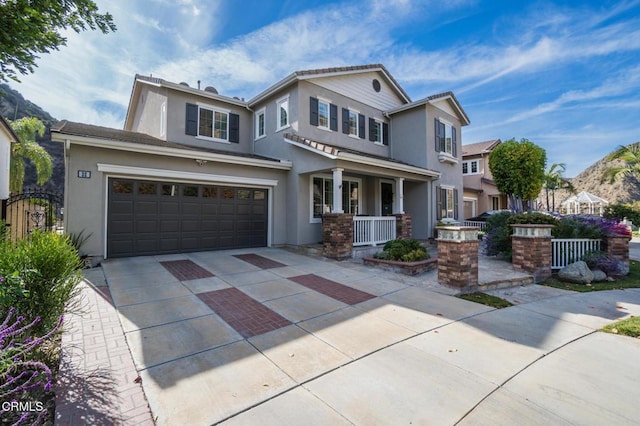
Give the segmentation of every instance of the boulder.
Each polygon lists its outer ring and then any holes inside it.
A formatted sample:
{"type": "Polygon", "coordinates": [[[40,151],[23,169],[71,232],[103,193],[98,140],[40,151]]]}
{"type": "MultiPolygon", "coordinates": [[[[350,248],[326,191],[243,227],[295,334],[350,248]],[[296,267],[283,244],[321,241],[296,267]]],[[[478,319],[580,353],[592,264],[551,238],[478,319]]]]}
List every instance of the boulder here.
{"type": "Polygon", "coordinates": [[[607,277],[606,273],[600,270],[596,269],[595,269],[592,271],[593,275],[593,281],[595,282],[599,282],[606,281],[607,277]]]}
{"type": "Polygon", "coordinates": [[[592,272],[584,261],[579,261],[568,265],[559,271],[558,276],[560,279],[565,281],[582,284],[589,284],[594,280],[594,276],[592,272]]]}

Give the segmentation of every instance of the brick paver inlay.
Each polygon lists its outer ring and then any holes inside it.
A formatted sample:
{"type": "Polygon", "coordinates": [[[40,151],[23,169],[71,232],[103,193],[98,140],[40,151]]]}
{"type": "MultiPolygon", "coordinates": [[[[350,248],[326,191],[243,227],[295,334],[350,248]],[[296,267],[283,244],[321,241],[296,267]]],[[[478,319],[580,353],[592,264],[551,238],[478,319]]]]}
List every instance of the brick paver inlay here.
{"type": "Polygon", "coordinates": [[[233,256],[251,264],[258,267],[262,269],[269,269],[283,267],[288,266],[281,263],[267,258],[256,254],[250,253],[252,254],[245,254],[233,255],[233,256]]]}
{"type": "Polygon", "coordinates": [[[196,294],[204,302],[241,335],[245,338],[251,337],[284,327],[291,324],[291,322],[234,287],[220,290],[196,294]]]}
{"type": "Polygon", "coordinates": [[[360,290],[358,290],[313,274],[309,274],[288,278],[291,280],[306,287],[316,291],[337,300],[350,305],[356,304],[377,297],[373,295],[360,290]]]}
{"type": "Polygon", "coordinates": [[[180,281],[185,281],[198,279],[211,277],[215,276],[211,272],[203,268],[190,260],[178,260],[174,261],[166,261],[160,262],[166,269],[180,281]]]}

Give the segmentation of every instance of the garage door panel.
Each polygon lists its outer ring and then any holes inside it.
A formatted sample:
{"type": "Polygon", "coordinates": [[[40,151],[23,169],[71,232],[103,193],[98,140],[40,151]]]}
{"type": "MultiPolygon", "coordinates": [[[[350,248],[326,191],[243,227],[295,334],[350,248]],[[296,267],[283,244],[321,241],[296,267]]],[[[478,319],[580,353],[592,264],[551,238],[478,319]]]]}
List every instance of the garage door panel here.
{"type": "Polygon", "coordinates": [[[113,200],[109,207],[110,212],[114,214],[132,214],[134,206],[133,200],[113,200]]]}
{"type": "Polygon", "coordinates": [[[159,253],[174,253],[205,250],[262,246],[266,245],[267,227],[267,191],[261,189],[222,187],[213,185],[179,184],[168,182],[154,182],[130,179],[110,179],[107,221],[107,253],[109,257],[144,255],[159,253]]]}

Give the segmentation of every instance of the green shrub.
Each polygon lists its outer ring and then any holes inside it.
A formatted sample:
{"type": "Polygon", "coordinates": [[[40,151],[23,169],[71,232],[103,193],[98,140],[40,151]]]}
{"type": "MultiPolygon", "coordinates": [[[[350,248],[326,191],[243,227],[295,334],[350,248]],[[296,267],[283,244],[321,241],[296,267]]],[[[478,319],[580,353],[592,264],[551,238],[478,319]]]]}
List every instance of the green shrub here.
{"type": "Polygon", "coordinates": [[[68,303],[78,292],[78,284],[81,280],[80,268],[81,264],[78,254],[68,237],[54,233],[37,231],[26,238],[17,242],[4,241],[0,243],[0,276],[6,277],[17,274],[21,277],[24,288],[28,293],[28,297],[16,297],[5,300],[0,312],[7,312],[10,305],[15,306],[17,312],[21,315],[28,318],[34,318],[39,316],[42,320],[32,329],[36,333],[42,333],[53,328],[56,324],[60,315],[67,311],[68,303]]]}
{"type": "Polygon", "coordinates": [[[507,258],[511,259],[511,228],[508,226],[507,221],[513,214],[508,212],[503,212],[490,216],[487,222],[486,234],[487,254],[494,255],[501,253],[507,258]]]}
{"type": "Polygon", "coordinates": [[[588,221],[576,216],[569,216],[567,217],[563,217],[552,231],[552,235],[556,238],[578,238],[599,239],[603,237],[603,233],[600,226],[594,222],[588,221]]]}
{"type": "Polygon", "coordinates": [[[376,258],[388,260],[410,262],[422,260],[429,258],[429,256],[425,249],[420,242],[414,239],[397,239],[388,241],[384,246],[382,252],[375,255],[376,258]]]}
{"type": "Polygon", "coordinates": [[[615,219],[619,221],[625,218],[631,220],[635,227],[636,226],[640,225],[640,209],[637,203],[631,204],[616,203],[616,204],[609,205],[604,208],[603,216],[608,219],[615,219]]]}

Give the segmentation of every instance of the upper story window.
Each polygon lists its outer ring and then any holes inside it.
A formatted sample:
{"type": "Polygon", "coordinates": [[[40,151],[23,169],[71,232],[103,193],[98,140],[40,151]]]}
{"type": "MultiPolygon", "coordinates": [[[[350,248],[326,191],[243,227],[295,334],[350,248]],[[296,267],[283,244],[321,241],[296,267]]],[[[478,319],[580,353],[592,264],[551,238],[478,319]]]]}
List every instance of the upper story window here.
{"type": "Polygon", "coordinates": [[[439,152],[445,152],[453,157],[457,157],[457,141],[456,128],[452,124],[437,118],[435,120],[435,149],[439,152]]]}
{"type": "Polygon", "coordinates": [[[239,143],[239,115],[220,108],[216,108],[208,105],[192,104],[186,104],[186,111],[185,134],[204,139],[208,139],[219,142],[226,142],[239,143]]]}
{"type": "Polygon", "coordinates": [[[262,108],[255,113],[255,139],[263,138],[266,134],[265,129],[265,108],[262,108]]]}
{"type": "Polygon", "coordinates": [[[377,120],[373,118],[369,118],[369,140],[375,143],[381,144],[388,145],[388,124],[377,120]]]}
{"type": "Polygon", "coordinates": [[[276,102],[277,112],[277,127],[276,131],[281,130],[289,126],[289,97],[287,96],[276,102]]]}
{"type": "Polygon", "coordinates": [[[311,97],[310,100],[310,124],[325,130],[338,131],[338,110],[336,105],[330,103],[329,101],[311,97]]]}
{"type": "Polygon", "coordinates": [[[365,115],[360,114],[356,111],[350,110],[346,108],[342,108],[342,130],[343,134],[345,134],[363,139],[365,138],[365,115]]]}
{"type": "Polygon", "coordinates": [[[463,175],[467,175],[478,174],[480,173],[480,169],[479,165],[480,159],[475,159],[477,160],[472,160],[464,161],[462,164],[462,171],[463,175]]]}

